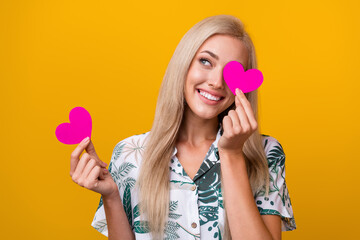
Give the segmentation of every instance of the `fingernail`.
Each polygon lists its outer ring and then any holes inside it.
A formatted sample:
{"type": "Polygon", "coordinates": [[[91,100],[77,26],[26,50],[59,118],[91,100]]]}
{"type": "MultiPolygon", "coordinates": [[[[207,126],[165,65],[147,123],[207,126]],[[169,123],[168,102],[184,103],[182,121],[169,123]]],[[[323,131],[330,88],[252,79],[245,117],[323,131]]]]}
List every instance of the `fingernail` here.
{"type": "Polygon", "coordinates": [[[89,141],[89,137],[87,137],[82,141],[85,143],[87,143],[89,141]]]}
{"type": "Polygon", "coordinates": [[[107,163],[103,162],[102,161],[103,165],[107,166],[107,163]]]}

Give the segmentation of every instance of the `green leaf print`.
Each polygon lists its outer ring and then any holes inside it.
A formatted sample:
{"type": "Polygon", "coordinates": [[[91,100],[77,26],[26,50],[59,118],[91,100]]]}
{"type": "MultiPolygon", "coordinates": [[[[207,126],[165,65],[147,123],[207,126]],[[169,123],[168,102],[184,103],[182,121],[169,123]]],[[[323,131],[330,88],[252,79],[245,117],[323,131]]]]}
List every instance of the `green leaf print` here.
{"type": "MultiPolygon", "coordinates": [[[[279,192],[279,187],[277,185],[277,174],[275,174],[276,179],[273,178],[273,174],[270,174],[269,177],[269,196],[271,193],[278,192],[279,192]]],[[[263,188],[259,191],[256,193],[254,198],[258,197],[265,196],[265,186],[263,186],[263,188]]]]}
{"type": "MultiPolygon", "coordinates": [[[[281,145],[279,142],[275,142],[278,144],[273,146],[272,147],[268,152],[267,155],[268,166],[270,171],[268,172],[270,173],[269,180],[270,185],[269,186],[269,195],[274,192],[278,192],[278,194],[283,200],[283,195],[280,191],[281,186],[278,186],[279,178],[280,177],[284,178],[285,180],[284,173],[285,155],[281,145]],[[280,173],[278,172],[281,171],[280,173]]],[[[263,189],[257,193],[255,197],[261,196],[265,196],[265,187],[263,187],[263,189]]],[[[265,148],[268,143],[268,139],[266,139],[265,142],[265,148]]]]}
{"type": "MultiPolygon", "coordinates": [[[[165,239],[177,239],[180,237],[179,236],[176,232],[180,227],[177,223],[169,220],[165,227],[164,233],[167,235],[165,239]]],[[[149,228],[148,223],[147,221],[136,221],[135,220],[134,225],[135,232],[140,233],[147,233],[149,232],[149,228]]],[[[169,219],[175,219],[175,220],[181,217],[183,215],[179,214],[173,212],[178,208],[178,201],[170,201],[169,206],[169,211],[170,211],[169,215],[169,219]]],[[[139,205],[138,203],[134,208],[133,210],[133,214],[134,218],[135,219],[140,216],[139,205]]],[[[129,188],[128,186],[127,189],[129,188]]],[[[125,200],[125,195],[124,198],[125,200]]]]}
{"type": "Polygon", "coordinates": [[[220,170],[220,163],[216,163],[212,168],[208,170],[207,174],[198,179],[197,181],[199,197],[198,196],[199,201],[200,201],[206,205],[208,205],[208,203],[215,203],[218,199],[218,190],[221,186],[220,185],[220,178],[219,174],[220,170]]]}
{"type": "Polygon", "coordinates": [[[178,205],[178,201],[170,201],[169,210],[170,211],[175,211],[177,209],[178,205]]]}
{"type": "Polygon", "coordinates": [[[115,183],[118,183],[119,186],[120,175],[119,177],[118,170],[117,171],[116,166],[113,165],[111,161],[109,168],[109,171],[115,183]]]}
{"type": "Polygon", "coordinates": [[[272,174],[270,174],[270,189],[269,193],[277,191],[279,191],[279,187],[277,185],[278,176],[277,171],[279,170],[276,170],[274,176],[275,174],[275,179],[274,179],[272,174]]]}
{"type": "Polygon", "coordinates": [[[217,226],[219,235],[219,240],[222,240],[222,236],[221,231],[219,227],[220,226],[217,226]]]}
{"type": "Polygon", "coordinates": [[[144,233],[148,233],[150,232],[149,228],[148,223],[147,221],[135,221],[134,224],[134,229],[136,233],[140,233],[140,234],[144,233]]]}
{"type": "Polygon", "coordinates": [[[260,207],[258,207],[258,209],[261,215],[277,215],[281,216],[280,212],[279,212],[275,210],[268,209],[264,209],[260,207]]]}
{"type": "Polygon", "coordinates": [[[175,232],[180,228],[180,225],[178,223],[170,221],[169,220],[165,227],[165,232],[166,236],[165,239],[168,240],[177,239],[181,237],[175,232]]]}
{"type": "MultiPolygon", "coordinates": [[[[176,232],[180,227],[180,226],[177,222],[169,221],[168,222],[165,227],[164,233],[166,234],[166,238],[164,239],[178,239],[179,237],[179,236],[176,232]]],[[[170,201],[169,208],[169,219],[175,219],[175,220],[181,217],[183,215],[179,214],[173,212],[178,208],[178,201],[170,201]]]]}
{"type": "Polygon", "coordinates": [[[216,161],[211,161],[210,159],[212,154],[214,154],[216,159],[219,160],[219,155],[217,154],[218,152],[216,147],[214,147],[214,144],[212,144],[209,149],[204,160],[195,176],[194,175],[193,181],[196,182],[210,169],[215,165],[216,161]]]}
{"type": "Polygon", "coordinates": [[[125,143],[119,142],[115,147],[113,153],[112,161],[115,162],[117,161],[122,152],[123,148],[125,145],[125,143]]]}
{"type": "MultiPolygon", "coordinates": [[[[166,224],[164,232],[166,235],[165,239],[177,239],[181,237],[175,232],[180,228],[180,225],[178,223],[170,221],[169,220],[167,224],[166,224]]],[[[149,226],[147,221],[135,221],[134,224],[134,228],[135,232],[140,234],[149,233],[150,231],[149,226]]]]}
{"type": "Polygon", "coordinates": [[[122,183],[122,187],[130,186],[130,190],[131,189],[135,186],[136,182],[137,181],[133,178],[131,177],[126,178],[124,181],[120,182],[122,183]]]}
{"type": "Polygon", "coordinates": [[[267,157],[268,161],[268,164],[269,168],[274,168],[283,167],[285,162],[285,157],[284,152],[279,142],[279,145],[275,145],[268,153],[267,157]]]}
{"type": "Polygon", "coordinates": [[[107,226],[106,219],[102,219],[104,220],[97,221],[94,226],[95,229],[100,232],[103,232],[107,226]]]}
{"type": "Polygon", "coordinates": [[[117,183],[119,189],[122,188],[126,188],[127,185],[129,185],[131,189],[132,188],[135,186],[136,181],[134,178],[130,177],[124,180],[123,180],[133,168],[137,168],[136,166],[131,163],[127,162],[124,163],[119,166],[118,170],[114,164],[113,166],[111,162],[109,168],[109,170],[111,165],[111,169],[116,169],[114,170],[109,171],[115,183],[117,183]]]}
{"type": "Polygon", "coordinates": [[[223,202],[222,198],[220,201],[219,199],[219,206],[223,209],[224,209],[223,202]]]}
{"type": "Polygon", "coordinates": [[[219,208],[220,206],[223,210],[224,209],[223,202],[223,198],[222,194],[221,187],[217,189],[218,198],[219,204],[219,208]]]}
{"type": "Polygon", "coordinates": [[[118,174],[122,177],[125,177],[129,172],[132,168],[136,168],[136,166],[129,162],[123,162],[125,163],[121,164],[118,170],[118,174]]]}
{"type": "Polygon", "coordinates": [[[199,209],[200,225],[203,225],[210,221],[214,221],[218,219],[218,214],[217,216],[218,211],[218,207],[206,206],[200,206],[199,209]]]}
{"type": "Polygon", "coordinates": [[[113,163],[112,160],[109,165],[108,170],[111,174],[112,173],[112,169],[113,163]]]}
{"type": "Polygon", "coordinates": [[[140,216],[140,214],[138,204],[134,207],[133,212],[133,213],[134,219],[135,219],[140,216]]]}
{"type": "Polygon", "coordinates": [[[181,217],[183,215],[174,213],[169,213],[169,218],[173,219],[177,219],[181,217]]]}
{"type": "Polygon", "coordinates": [[[125,189],[123,199],[123,205],[126,215],[127,215],[130,226],[132,226],[132,216],[131,199],[131,194],[130,187],[128,184],[125,189]]]}

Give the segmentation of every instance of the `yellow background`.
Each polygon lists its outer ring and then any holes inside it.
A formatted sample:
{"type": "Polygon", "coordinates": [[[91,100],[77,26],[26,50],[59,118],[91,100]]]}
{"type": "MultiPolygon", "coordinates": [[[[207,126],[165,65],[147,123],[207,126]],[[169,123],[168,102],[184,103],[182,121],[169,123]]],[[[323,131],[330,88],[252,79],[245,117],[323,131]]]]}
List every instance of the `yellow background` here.
{"type": "Polygon", "coordinates": [[[93,119],[93,141],[99,155],[105,162],[109,163],[112,151],[117,142],[129,136],[149,131],[152,124],[159,88],[168,63],[182,36],[196,23],[206,17],[219,14],[233,14],[243,21],[255,44],[260,69],[264,75],[264,82],[260,89],[260,128],[262,133],[275,137],[283,146],[286,156],[286,177],[298,230],[283,233],[283,239],[353,239],[358,236],[359,174],[359,72],[359,4],[357,0],[319,1],[310,0],[296,1],[176,1],[170,2],[108,1],[0,1],[0,85],[1,114],[0,122],[1,170],[1,239],[106,239],[90,226],[101,195],[75,185],[70,176],[70,154],[76,145],[64,145],[56,140],[55,131],[58,124],[68,121],[68,113],[73,107],[82,106],[89,111],[93,119]]]}

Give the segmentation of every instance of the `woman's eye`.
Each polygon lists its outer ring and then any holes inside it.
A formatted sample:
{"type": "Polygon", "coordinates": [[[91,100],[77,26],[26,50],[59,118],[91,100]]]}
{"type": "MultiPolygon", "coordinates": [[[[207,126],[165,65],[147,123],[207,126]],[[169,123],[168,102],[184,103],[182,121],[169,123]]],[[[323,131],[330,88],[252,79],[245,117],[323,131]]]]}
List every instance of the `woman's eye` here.
{"type": "MultiPolygon", "coordinates": [[[[202,64],[204,61],[209,63],[211,67],[211,63],[208,59],[204,58],[200,58],[201,59],[199,60],[202,64]]],[[[204,65],[205,65],[205,64],[204,63],[204,65]]]]}

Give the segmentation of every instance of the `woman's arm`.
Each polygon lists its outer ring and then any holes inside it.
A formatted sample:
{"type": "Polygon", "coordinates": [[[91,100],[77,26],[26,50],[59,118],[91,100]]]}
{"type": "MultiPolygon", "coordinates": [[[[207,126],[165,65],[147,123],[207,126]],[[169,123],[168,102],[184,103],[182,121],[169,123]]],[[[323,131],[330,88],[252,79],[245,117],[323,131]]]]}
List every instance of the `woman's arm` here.
{"type": "Polygon", "coordinates": [[[224,199],[226,206],[226,212],[231,233],[232,239],[245,239],[277,240],[281,239],[281,220],[280,216],[272,215],[267,215],[261,216],[256,206],[247,173],[245,160],[243,154],[236,154],[224,152],[219,149],[219,153],[221,161],[221,173],[223,177],[222,187],[224,192],[224,199]]]}
{"type": "Polygon", "coordinates": [[[135,240],[134,234],[132,231],[122,204],[120,196],[117,190],[114,194],[107,196],[102,196],[105,212],[107,224],[108,232],[108,240],[135,240]]]}

